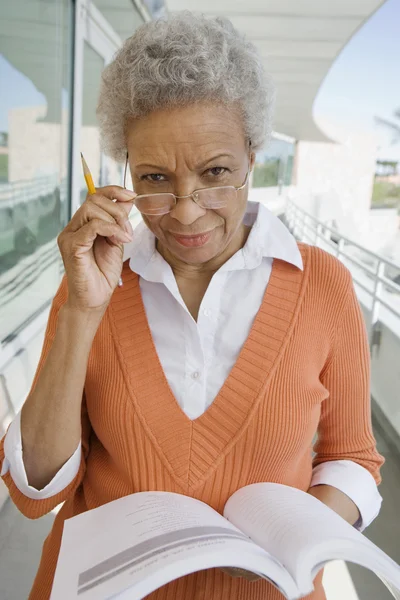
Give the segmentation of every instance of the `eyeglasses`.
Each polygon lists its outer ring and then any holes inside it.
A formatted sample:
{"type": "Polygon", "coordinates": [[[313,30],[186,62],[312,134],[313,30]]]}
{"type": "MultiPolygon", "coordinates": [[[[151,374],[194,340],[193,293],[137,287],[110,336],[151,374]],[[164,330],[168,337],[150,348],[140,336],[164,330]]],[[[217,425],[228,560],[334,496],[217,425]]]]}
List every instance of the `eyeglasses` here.
{"type": "MultiPolygon", "coordinates": [[[[228,206],[234,202],[238,191],[242,190],[247,185],[249,174],[248,170],[243,184],[239,187],[233,186],[225,186],[204,188],[193,191],[191,194],[183,196],[177,196],[171,193],[159,193],[138,195],[134,199],[134,203],[137,208],[142,214],[150,216],[160,216],[170,213],[176,205],[178,199],[191,198],[199,206],[205,209],[216,210],[224,208],[228,206]]],[[[125,183],[127,164],[126,162],[124,177],[124,188],[125,183]]]]}

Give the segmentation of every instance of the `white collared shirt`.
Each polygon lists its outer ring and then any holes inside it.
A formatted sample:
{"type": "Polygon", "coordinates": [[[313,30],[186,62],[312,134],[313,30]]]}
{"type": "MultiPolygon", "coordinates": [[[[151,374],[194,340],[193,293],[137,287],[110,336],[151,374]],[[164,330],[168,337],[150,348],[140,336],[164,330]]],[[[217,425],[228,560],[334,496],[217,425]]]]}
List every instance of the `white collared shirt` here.
{"type": "MultiPolygon", "coordinates": [[[[124,259],[130,258],[129,267],[139,275],[140,288],[149,325],[159,358],[169,384],[180,407],[192,421],[204,413],[214,400],[232,368],[247,337],[260,306],[270,277],[273,259],[278,258],[303,269],[302,258],[295,239],[281,221],[263,205],[249,201],[244,221],[251,229],[245,246],[229,259],[214,275],[202,300],[197,322],[191,316],[180,294],[172,269],[156,250],[154,236],[143,222],[135,229],[134,240],[125,246],[124,259]]],[[[382,500],[373,477],[366,469],[351,461],[341,460],[323,463],[314,469],[312,485],[322,484],[331,485],[341,490],[355,502],[361,514],[361,521],[357,526],[362,530],[377,516],[382,500]]],[[[22,458],[20,424],[19,414],[11,425],[6,437],[5,452],[2,474],[10,468],[13,479],[20,491],[31,498],[45,498],[56,494],[69,484],[78,471],[81,455],[81,445],[45,489],[39,491],[28,485],[22,458]]]]}
{"type": "Polygon", "coordinates": [[[140,287],[149,324],[160,361],[177,402],[190,419],[195,419],[205,412],[214,400],[232,368],[249,333],[262,301],[272,268],[273,257],[280,258],[303,268],[302,259],[296,241],[279,219],[271,220],[269,211],[263,206],[250,203],[243,223],[252,227],[245,246],[237,252],[215,273],[203,298],[196,322],[190,314],[181,296],[171,268],[156,250],[154,236],[143,222],[136,229],[134,241],[126,247],[126,253],[130,258],[129,267],[140,276],[140,287]]]}

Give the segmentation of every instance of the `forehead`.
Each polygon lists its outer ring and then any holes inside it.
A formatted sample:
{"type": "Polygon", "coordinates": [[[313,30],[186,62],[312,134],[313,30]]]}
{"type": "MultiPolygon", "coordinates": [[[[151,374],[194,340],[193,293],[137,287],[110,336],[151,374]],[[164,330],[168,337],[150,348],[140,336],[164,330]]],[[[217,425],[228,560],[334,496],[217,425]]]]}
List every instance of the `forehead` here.
{"type": "Polygon", "coordinates": [[[154,111],[145,117],[128,123],[127,132],[127,144],[130,158],[135,162],[139,162],[149,155],[162,158],[166,155],[181,153],[191,155],[205,154],[216,150],[237,153],[245,150],[245,139],[242,121],[239,110],[219,104],[212,104],[201,103],[193,105],[167,110],[154,111]]]}

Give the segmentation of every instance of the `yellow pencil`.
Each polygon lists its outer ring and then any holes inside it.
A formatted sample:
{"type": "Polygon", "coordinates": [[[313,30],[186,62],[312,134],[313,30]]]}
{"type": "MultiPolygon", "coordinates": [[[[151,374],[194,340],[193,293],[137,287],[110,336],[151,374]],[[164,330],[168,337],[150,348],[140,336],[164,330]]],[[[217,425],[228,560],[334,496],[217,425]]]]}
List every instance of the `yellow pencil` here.
{"type": "MultiPolygon", "coordinates": [[[[81,158],[83,170],[84,177],[86,182],[89,194],[95,194],[96,190],[91,173],[85,160],[82,153],[81,154],[81,158]]],[[[119,287],[123,285],[122,278],[120,278],[118,283],[119,287]]]]}
{"type": "Polygon", "coordinates": [[[82,152],[81,154],[81,158],[83,170],[84,177],[86,182],[89,193],[90,194],[94,194],[96,193],[96,189],[94,185],[92,176],[87,164],[84,158],[82,152]]]}

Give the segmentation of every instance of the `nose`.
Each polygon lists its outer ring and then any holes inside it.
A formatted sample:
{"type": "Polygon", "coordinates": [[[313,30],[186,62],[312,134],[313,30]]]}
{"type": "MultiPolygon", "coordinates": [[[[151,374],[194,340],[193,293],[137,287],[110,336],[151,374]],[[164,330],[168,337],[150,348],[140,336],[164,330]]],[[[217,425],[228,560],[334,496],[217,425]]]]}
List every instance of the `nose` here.
{"type": "Polygon", "coordinates": [[[190,225],[196,221],[196,220],[205,215],[206,209],[202,208],[195,203],[192,197],[186,198],[179,198],[176,200],[176,204],[169,215],[183,225],[190,225]]]}

